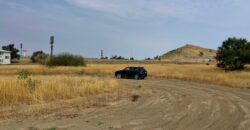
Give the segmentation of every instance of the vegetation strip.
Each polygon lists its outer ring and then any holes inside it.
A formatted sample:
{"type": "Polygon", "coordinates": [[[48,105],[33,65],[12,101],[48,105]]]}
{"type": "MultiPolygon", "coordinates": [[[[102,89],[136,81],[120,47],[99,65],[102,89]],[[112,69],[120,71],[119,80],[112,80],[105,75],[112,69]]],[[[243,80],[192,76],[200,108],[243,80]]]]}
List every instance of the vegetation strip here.
{"type": "Polygon", "coordinates": [[[1,66],[0,71],[0,75],[10,75],[10,77],[17,74],[22,70],[27,70],[30,74],[35,75],[58,75],[62,74],[93,75],[97,75],[101,76],[108,75],[113,77],[115,71],[123,68],[129,66],[144,66],[148,70],[148,74],[150,77],[154,77],[172,79],[179,79],[183,80],[200,82],[205,83],[215,84],[233,87],[237,87],[250,88],[250,79],[249,81],[250,73],[250,69],[248,65],[244,71],[239,71],[225,72],[224,70],[217,68],[215,64],[180,64],[182,65],[176,64],[142,64],[144,65],[138,64],[90,64],[86,67],[47,67],[40,65],[21,65],[5,66],[1,66]]]}

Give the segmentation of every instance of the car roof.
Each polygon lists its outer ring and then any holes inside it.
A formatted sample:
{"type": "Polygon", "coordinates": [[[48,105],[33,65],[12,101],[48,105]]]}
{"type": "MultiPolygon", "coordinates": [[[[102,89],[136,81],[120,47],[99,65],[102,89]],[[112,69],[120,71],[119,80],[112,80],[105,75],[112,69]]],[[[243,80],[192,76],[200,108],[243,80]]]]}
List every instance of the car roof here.
{"type": "Polygon", "coordinates": [[[138,67],[134,66],[129,66],[129,68],[143,68],[145,67],[136,66],[138,67]]]}
{"type": "Polygon", "coordinates": [[[134,66],[130,66],[125,68],[139,68],[144,69],[144,67],[139,67],[141,66],[136,67],[134,66]]]}

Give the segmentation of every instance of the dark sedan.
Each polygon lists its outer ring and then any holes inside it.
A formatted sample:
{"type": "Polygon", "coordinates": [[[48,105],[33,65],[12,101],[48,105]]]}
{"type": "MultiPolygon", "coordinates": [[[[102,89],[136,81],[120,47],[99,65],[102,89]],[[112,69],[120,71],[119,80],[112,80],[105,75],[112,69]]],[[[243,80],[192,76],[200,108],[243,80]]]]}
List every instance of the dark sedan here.
{"type": "Polygon", "coordinates": [[[121,70],[115,72],[115,77],[117,78],[121,78],[136,79],[145,79],[147,76],[147,72],[145,68],[143,67],[126,67],[125,69],[121,70]]]}

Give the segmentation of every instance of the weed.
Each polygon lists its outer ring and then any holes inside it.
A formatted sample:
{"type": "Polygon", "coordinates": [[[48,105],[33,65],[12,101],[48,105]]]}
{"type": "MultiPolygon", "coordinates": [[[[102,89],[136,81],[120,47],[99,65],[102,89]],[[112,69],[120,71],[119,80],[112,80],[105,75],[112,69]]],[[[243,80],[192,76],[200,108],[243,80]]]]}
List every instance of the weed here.
{"type": "Polygon", "coordinates": [[[31,92],[33,92],[35,90],[37,85],[41,83],[41,81],[30,79],[32,78],[28,78],[26,81],[25,85],[27,89],[31,92]]]}
{"type": "Polygon", "coordinates": [[[131,101],[134,102],[138,101],[141,96],[137,94],[134,94],[130,97],[132,98],[131,101]]]}
{"type": "Polygon", "coordinates": [[[28,76],[30,76],[28,71],[26,70],[21,70],[18,75],[18,79],[22,81],[27,89],[31,92],[33,92],[34,91],[36,86],[41,82],[37,80],[33,80],[33,79],[28,76]]]}
{"type": "Polygon", "coordinates": [[[28,78],[29,76],[29,72],[26,70],[21,70],[18,75],[18,79],[19,79],[23,80],[28,78]]]}
{"type": "Polygon", "coordinates": [[[50,129],[46,129],[49,130],[56,130],[56,128],[48,128],[50,129]]]}

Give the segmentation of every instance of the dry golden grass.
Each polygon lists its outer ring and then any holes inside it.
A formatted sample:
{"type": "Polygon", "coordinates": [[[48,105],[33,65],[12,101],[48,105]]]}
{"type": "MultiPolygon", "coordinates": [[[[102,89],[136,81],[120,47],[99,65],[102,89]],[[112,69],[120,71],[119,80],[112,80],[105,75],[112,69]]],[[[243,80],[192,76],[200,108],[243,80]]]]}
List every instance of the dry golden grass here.
{"type": "Polygon", "coordinates": [[[18,73],[22,69],[28,70],[31,74],[36,75],[48,75],[71,74],[79,74],[102,75],[108,75],[113,76],[115,71],[123,68],[129,66],[144,66],[148,70],[149,76],[153,77],[164,78],[169,78],[200,82],[203,83],[209,83],[234,87],[241,87],[250,88],[250,68],[248,65],[246,70],[243,71],[227,72],[218,68],[214,65],[196,64],[90,64],[86,67],[59,67],[49,68],[44,66],[38,65],[19,65],[21,66],[16,65],[12,66],[0,66],[0,75],[14,75],[18,73]]]}
{"type": "Polygon", "coordinates": [[[63,99],[72,99],[86,96],[90,95],[94,95],[102,93],[107,93],[116,90],[118,86],[118,82],[114,79],[110,79],[91,77],[70,76],[66,76],[60,75],[62,76],[35,76],[31,78],[38,81],[34,87],[31,90],[29,84],[27,84],[27,80],[22,80],[17,78],[17,76],[0,76],[0,104],[3,105],[28,104],[40,104],[58,100],[63,99]]]}
{"type": "Polygon", "coordinates": [[[226,72],[223,70],[219,69],[213,65],[209,65],[209,66],[201,64],[196,64],[178,65],[170,64],[168,65],[160,65],[156,67],[148,66],[149,68],[149,72],[151,72],[151,76],[167,78],[171,78],[184,80],[200,82],[201,83],[205,83],[223,85],[233,87],[250,87],[250,81],[249,79],[250,75],[250,71],[248,68],[246,71],[234,72],[226,72]]]}
{"type": "Polygon", "coordinates": [[[213,64],[214,65],[196,64],[91,64],[84,70],[88,73],[95,73],[110,74],[114,74],[115,70],[125,68],[123,67],[130,66],[144,66],[148,71],[149,76],[154,77],[163,78],[174,79],[178,79],[203,83],[215,84],[233,87],[239,87],[250,88],[250,70],[248,65],[246,70],[242,71],[226,72],[225,71],[218,68],[213,64]]]}

